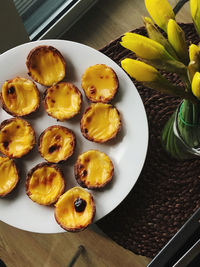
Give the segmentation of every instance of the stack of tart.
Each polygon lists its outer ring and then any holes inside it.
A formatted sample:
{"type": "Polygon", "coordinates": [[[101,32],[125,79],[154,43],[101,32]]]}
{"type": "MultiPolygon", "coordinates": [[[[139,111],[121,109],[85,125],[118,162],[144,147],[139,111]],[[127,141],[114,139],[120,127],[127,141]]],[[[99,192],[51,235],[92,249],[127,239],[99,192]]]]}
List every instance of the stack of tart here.
{"type": "MultiPolygon", "coordinates": [[[[36,82],[47,87],[43,95],[43,106],[48,115],[59,121],[66,121],[80,113],[83,98],[79,89],[71,83],[63,81],[66,75],[66,62],[61,53],[55,47],[43,45],[32,49],[28,55],[26,63],[29,75],[33,80],[21,77],[16,77],[5,82],[2,87],[1,100],[3,109],[14,117],[2,122],[0,126],[0,152],[6,156],[0,157],[0,197],[4,197],[15,188],[19,180],[19,173],[14,160],[21,158],[32,150],[36,142],[36,135],[31,125],[24,118],[39,110],[40,100],[40,94],[36,82]]],[[[78,156],[74,168],[75,179],[80,186],[74,187],[65,192],[65,180],[64,175],[59,164],[65,162],[74,154],[76,139],[74,132],[69,128],[59,125],[52,125],[41,133],[38,140],[38,150],[41,156],[46,162],[41,163],[29,170],[26,180],[26,192],[29,198],[38,204],[45,206],[55,204],[55,218],[59,225],[66,230],[74,232],[85,229],[94,219],[96,208],[92,194],[83,188],[95,190],[104,188],[112,179],[114,171],[114,166],[108,155],[98,150],[88,150],[78,156]]],[[[117,108],[110,103],[118,91],[119,84],[117,76],[113,69],[103,64],[98,64],[88,67],[82,76],[81,85],[87,99],[93,103],[84,111],[80,123],[81,133],[87,140],[98,143],[104,143],[116,137],[121,127],[121,119],[117,108]]]]}

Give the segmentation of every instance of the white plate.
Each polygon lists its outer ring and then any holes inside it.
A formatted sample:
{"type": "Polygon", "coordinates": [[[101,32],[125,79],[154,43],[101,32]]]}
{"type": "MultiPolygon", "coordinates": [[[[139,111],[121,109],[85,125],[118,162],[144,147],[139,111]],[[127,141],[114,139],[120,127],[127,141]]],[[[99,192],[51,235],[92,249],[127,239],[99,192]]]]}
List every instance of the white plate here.
{"type": "MultiPolygon", "coordinates": [[[[114,164],[115,169],[113,181],[102,191],[90,191],[93,195],[96,205],[96,213],[94,221],[98,220],[113,210],[127,195],[133,187],[142,169],[146,155],[148,143],[148,125],[145,110],[141,99],[134,85],[128,76],[118,65],[105,55],[94,49],[84,45],[70,41],[56,40],[44,40],[29,43],[16,47],[0,55],[0,81],[1,83],[16,76],[29,77],[27,73],[27,69],[25,64],[27,55],[31,49],[39,45],[51,45],[57,48],[62,54],[66,60],[67,64],[67,73],[66,80],[75,84],[81,91],[83,95],[84,105],[82,112],[89,105],[89,101],[87,101],[81,88],[81,77],[86,68],[94,64],[102,63],[107,65],[114,69],[119,79],[119,91],[113,102],[116,106],[121,114],[122,120],[122,129],[116,139],[104,144],[96,144],[85,139],[81,134],[79,126],[81,115],[71,120],[61,123],[46,115],[42,105],[39,112],[28,120],[35,129],[37,138],[44,129],[51,125],[57,124],[66,126],[74,131],[77,139],[77,144],[75,154],[63,167],[66,181],[67,189],[78,185],[74,178],[73,167],[78,154],[90,149],[98,149],[108,154],[114,164]]],[[[25,173],[38,163],[44,162],[35,148],[32,152],[19,161],[22,169],[22,177],[18,186],[11,196],[0,199],[0,220],[15,227],[33,232],[48,233],[56,233],[65,231],[56,223],[54,217],[54,207],[49,207],[41,206],[31,201],[26,195],[24,186],[25,180],[25,173]]],[[[1,109],[0,112],[0,122],[11,117],[11,116],[1,109]]],[[[39,90],[43,93],[44,87],[38,85],[39,90]]]]}

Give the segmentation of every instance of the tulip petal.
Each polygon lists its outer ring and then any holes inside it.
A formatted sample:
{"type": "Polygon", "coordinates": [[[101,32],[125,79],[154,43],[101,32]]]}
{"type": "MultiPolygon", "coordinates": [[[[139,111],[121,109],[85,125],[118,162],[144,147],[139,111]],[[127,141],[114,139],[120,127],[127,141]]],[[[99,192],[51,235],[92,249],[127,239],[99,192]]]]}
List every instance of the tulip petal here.
{"type": "Polygon", "coordinates": [[[189,52],[190,62],[188,66],[188,74],[190,81],[192,81],[194,76],[196,72],[200,72],[200,49],[197,45],[191,44],[189,48],[189,52]]]}
{"type": "Polygon", "coordinates": [[[168,54],[168,53],[162,45],[155,41],[150,39],[147,37],[134,33],[126,33],[122,38],[122,40],[121,45],[126,48],[132,51],[138,56],[142,58],[150,60],[157,59],[163,59],[170,60],[174,58],[168,54]]]}
{"type": "Polygon", "coordinates": [[[200,50],[198,46],[194,44],[191,44],[189,47],[189,53],[190,61],[196,61],[197,57],[197,54],[199,58],[200,54],[200,50]]]}
{"type": "Polygon", "coordinates": [[[129,32],[124,35],[120,44],[124,47],[134,52],[136,55],[144,60],[149,64],[157,68],[162,69],[169,72],[186,73],[186,66],[182,63],[174,59],[166,50],[162,45],[155,41],[150,39],[149,38],[135,33],[131,33],[129,32]]]}
{"type": "Polygon", "coordinates": [[[200,37],[200,4],[199,0],[190,0],[190,5],[191,15],[196,29],[198,34],[199,34],[200,37]]]}
{"type": "Polygon", "coordinates": [[[159,71],[153,67],[143,62],[136,60],[128,58],[122,60],[121,63],[122,68],[133,78],[140,82],[142,82],[144,86],[151,88],[163,93],[181,97],[186,99],[190,99],[191,95],[187,92],[185,92],[184,88],[179,86],[176,86],[171,83],[159,73],[159,71]]]}
{"type": "Polygon", "coordinates": [[[129,59],[131,58],[127,58],[123,60],[122,59],[121,64],[122,68],[133,78],[134,78],[139,81],[144,82],[150,82],[157,80],[159,75],[160,75],[158,71],[153,67],[143,62],[137,60],[129,59]]]}
{"type": "Polygon", "coordinates": [[[143,18],[145,25],[149,38],[161,44],[166,50],[170,55],[176,59],[178,59],[176,54],[173,48],[166,38],[165,38],[153,22],[149,17],[145,17],[143,18]]]}
{"type": "Polygon", "coordinates": [[[184,32],[180,27],[175,20],[171,19],[170,19],[168,23],[167,28],[168,39],[170,43],[176,52],[181,62],[182,61],[186,66],[189,62],[189,58],[188,49],[185,39],[185,35],[184,32]]]}
{"type": "Polygon", "coordinates": [[[159,0],[145,0],[145,4],[148,11],[150,15],[157,25],[161,28],[166,32],[167,30],[168,19],[175,19],[175,15],[172,8],[167,0],[162,0],[162,2],[159,0]]]}
{"type": "Polygon", "coordinates": [[[199,99],[200,99],[200,73],[198,72],[196,72],[193,78],[192,83],[192,91],[195,96],[199,99]]]}

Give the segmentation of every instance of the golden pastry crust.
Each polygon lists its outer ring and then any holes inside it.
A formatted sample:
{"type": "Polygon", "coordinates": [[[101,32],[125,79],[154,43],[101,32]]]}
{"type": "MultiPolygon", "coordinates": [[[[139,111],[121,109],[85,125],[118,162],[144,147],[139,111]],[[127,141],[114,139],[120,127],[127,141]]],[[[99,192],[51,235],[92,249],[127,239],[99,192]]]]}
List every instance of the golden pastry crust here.
{"type": "Polygon", "coordinates": [[[50,205],[56,202],[61,195],[63,194],[65,187],[65,180],[63,174],[59,168],[56,164],[44,163],[40,163],[30,170],[27,175],[26,184],[26,192],[29,198],[33,201],[41,205],[46,205],[44,206],[50,205]]]}
{"type": "Polygon", "coordinates": [[[44,105],[46,112],[47,110],[48,115],[53,117],[60,121],[68,120],[76,115],[80,112],[82,101],[82,95],[81,93],[76,86],[70,83],[65,82],[61,82],[49,88],[45,91],[44,98],[44,105]]]}
{"type": "Polygon", "coordinates": [[[85,72],[82,77],[82,87],[88,99],[93,102],[98,102],[107,103],[111,101],[114,97],[117,92],[119,85],[118,77],[113,69],[104,64],[97,64],[87,68],[85,72]]]}
{"type": "Polygon", "coordinates": [[[26,64],[29,72],[28,73],[32,78],[35,81],[45,86],[51,86],[63,80],[66,74],[66,63],[64,58],[60,52],[55,48],[51,46],[43,45],[42,46],[38,46],[32,49],[28,54],[26,64]]]}
{"type": "Polygon", "coordinates": [[[107,142],[109,140],[114,138],[117,134],[121,128],[121,120],[119,112],[116,107],[110,104],[96,103],[92,103],[86,110],[83,115],[81,121],[81,131],[84,137],[89,140],[94,142],[101,143],[107,142]]]}
{"type": "Polygon", "coordinates": [[[5,120],[1,123],[0,128],[0,152],[11,158],[20,158],[25,155],[29,153],[33,148],[36,142],[36,138],[34,130],[30,124],[25,120],[20,118],[10,118],[12,119],[5,120]]]}
{"type": "Polygon", "coordinates": [[[0,156],[0,197],[4,197],[6,196],[11,192],[12,192],[18,183],[19,179],[19,172],[14,160],[11,159],[7,157],[0,156]]]}
{"type": "Polygon", "coordinates": [[[112,179],[114,171],[114,166],[112,162],[108,156],[104,153],[97,150],[89,150],[79,155],[74,167],[74,169],[75,177],[77,181],[82,187],[86,187],[90,189],[99,189],[105,187],[112,179]]]}
{"type": "Polygon", "coordinates": [[[56,203],[55,206],[55,218],[58,224],[64,229],[71,232],[75,232],[83,230],[90,224],[91,224],[94,218],[96,210],[96,207],[92,195],[84,189],[79,187],[74,187],[69,190],[62,195],[56,203]]]}
{"type": "Polygon", "coordinates": [[[25,116],[30,114],[38,110],[40,102],[39,92],[37,87],[34,82],[28,79],[20,77],[16,77],[12,79],[5,82],[2,87],[1,98],[2,106],[5,111],[10,114],[14,116],[25,116]]]}
{"type": "Polygon", "coordinates": [[[67,160],[70,156],[71,157],[74,152],[76,142],[75,135],[71,130],[65,127],[58,125],[54,125],[47,128],[47,129],[43,131],[39,138],[38,147],[40,153],[42,157],[46,160],[51,163],[60,163],[67,160]]]}

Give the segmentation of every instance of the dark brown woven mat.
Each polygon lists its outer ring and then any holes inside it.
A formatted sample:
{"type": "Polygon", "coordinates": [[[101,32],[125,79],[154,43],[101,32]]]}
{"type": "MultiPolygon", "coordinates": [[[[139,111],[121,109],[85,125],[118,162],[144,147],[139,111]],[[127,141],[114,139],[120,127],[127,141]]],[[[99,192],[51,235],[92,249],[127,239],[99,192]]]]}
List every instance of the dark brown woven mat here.
{"type": "MultiPolygon", "coordinates": [[[[180,99],[160,94],[153,90],[144,87],[136,81],[134,81],[143,101],[146,110],[149,126],[149,144],[147,156],[142,172],[136,184],[130,193],[122,203],[112,212],[97,223],[100,228],[110,237],[120,245],[138,254],[153,258],[194,212],[200,205],[200,160],[198,159],[183,161],[174,160],[163,151],[160,140],[161,130],[171,114],[175,110],[180,99]]],[[[124,58],[133,55],[129,51],[120,46],[120,38],[100,50],[120,65],[120,61],[124,58]]],[[[188,42],[198,43],[199,39],[192,24],[181,24],[182,29],[185,31],[188,42]]],[[[133,31],[137,33],[145,34],[144,27],[133,31]]],[[[178,84],[176,76],[171,75],[166,76],[178,84]]],[[[131,161],[131,157],[126,159],[131,161]]]]}

